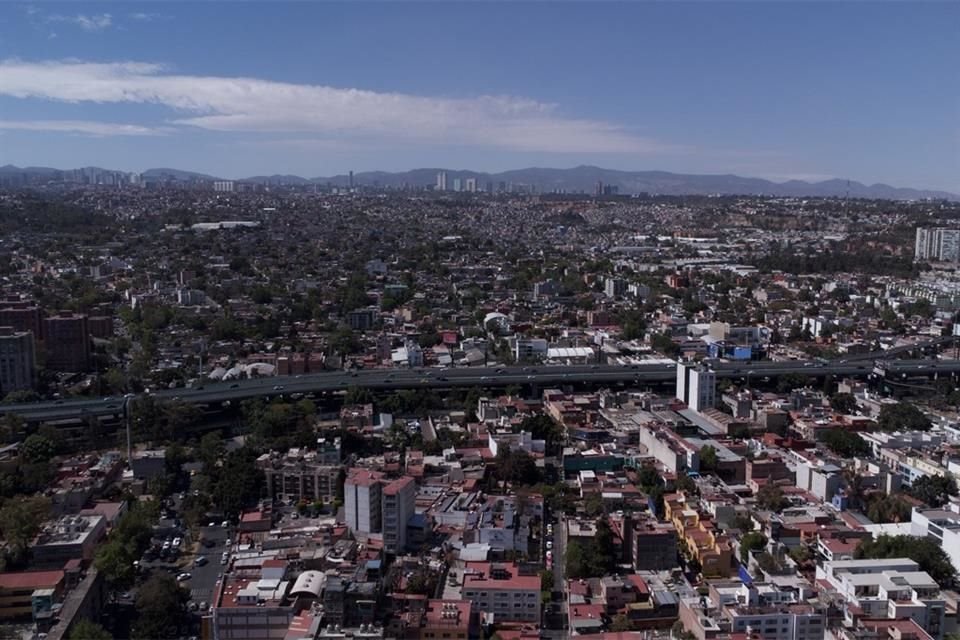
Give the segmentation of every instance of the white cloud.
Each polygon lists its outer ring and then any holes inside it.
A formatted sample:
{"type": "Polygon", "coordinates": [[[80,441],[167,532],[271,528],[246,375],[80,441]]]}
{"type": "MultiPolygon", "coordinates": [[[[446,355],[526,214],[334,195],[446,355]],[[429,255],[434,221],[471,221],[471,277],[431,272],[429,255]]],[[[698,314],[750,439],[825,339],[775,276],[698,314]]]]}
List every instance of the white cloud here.
{"type": "Polygon", "coordinates": [[[142,22],[151,22],[168,19],[170,17],[162,14],[154,13],[135,12],[127,15],[132,20],[142,22]]]}
{"type": "Polygon", "coordinates": [[[430,97],[315,85],[284,83],[255,78],[186,75],[170,73],[161,65],[138,62],[93,63],[73,60],[32,62],[10,59],[0,62],[0,95],[73,103],[135,103],[164,105],[176,111],[172,123],[218,131],[315,134],[341,137],[370,136],[428,143],[481,145],[524,151],[587,153],[621,153],[686,152],[690,149],[635,135],[622,126],[613,123],[563,116],[556,105],[510,96],[483,96],[468,98],[430,97]]]}
{"type": "Polygon", "coordinates": [[[112,25],[112,15],[104,13],[99,15],[89,15],[78,14],[73,16],[57,14],[50,15],[46,17],[46,21],[53,22],[69,23],[78,26],[85,31],[94,32],[105,30],[112,25]]]}
{"type": "Polygon", "coordinates": [[[25,121],[5,120],[0,120],[0,130],[42,131],[76,133],[99,136],[143,136],[162,135],[169,133],[169,129],[140,126],[131,124],[87,121],[59,120],[29,120],[25,121]]]}

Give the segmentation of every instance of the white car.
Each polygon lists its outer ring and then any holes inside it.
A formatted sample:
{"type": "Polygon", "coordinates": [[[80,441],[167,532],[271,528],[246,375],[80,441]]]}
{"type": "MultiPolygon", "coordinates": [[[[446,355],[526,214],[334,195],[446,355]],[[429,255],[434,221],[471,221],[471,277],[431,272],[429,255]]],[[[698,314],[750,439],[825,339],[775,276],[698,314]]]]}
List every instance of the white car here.
{"type": "Polygon", "coordinates": [[[180,574],[177,576],[177,581],[180,582],[186,581],[191,579],[192,575],[189,572],[185,572],[180,574]]]}
{"type": "Polygon", "coordinates": [[[181,545],[182,539],[179,537],[175,537],[172,543],[173,548],[174,547],[178,547],[181,545]]]}
{"type": "Polygon", "coordinates": [[[549,550],[551,550],[553,546],[553,542],[549,540],[546,543],[546,548],[549,550]]]}

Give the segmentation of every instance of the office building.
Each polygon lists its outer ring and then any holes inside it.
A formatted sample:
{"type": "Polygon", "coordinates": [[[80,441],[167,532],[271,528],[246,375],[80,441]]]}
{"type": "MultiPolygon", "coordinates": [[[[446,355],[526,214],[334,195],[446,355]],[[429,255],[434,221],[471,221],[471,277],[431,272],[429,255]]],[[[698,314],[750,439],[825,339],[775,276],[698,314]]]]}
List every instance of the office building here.
{"type": "Polygon", "coordinates": [[[453,181],[453,191],[456,192],[461,192],[462,190],[462,182],[460,178],[455,178],[453,181]]]}
{"type": "Polygon", "coordinates": [[[58,315],[46,318],[43,324],[47,357],[46,368],[54,371],[71,372],[81,372],[89,368],[90,360],[90,338],[87,315],[62,312],[58,315]]]}
{"type": "Polygon", "coordinates": [[[440,171],[437,175],[436,187],[434,188],[438,191],[447,191],[447,173],[444,171],[440,171]]]}
{"type": "Polygon", "coordinates": [[[0,326],[0,396],[4,396],[12,391],[27,390],[32,389],[36,364],[33,334],[29,331],[17,332],[13,328],[0,326]]]}
{"type": "Polygon", "coordinates": [[[716,376],[714,372],[704,367],[690,363],[678,362],[677,369],[676,397],[696,412],[715,407],[716,403],[716,376]]]}
{"type": "Polygon", "coordinates": [[[915,254],[915,261],[923,260],[949,262],[960,262],[960,229],[940,228],[924,228],[920,227],[916,229],[915,254]]]}
{"type": "Polygon", "coordinates": [[[385,485],[382,491],[382,518],[384,549],[389,554],[400,554],[405,550],[407,542],[407,523],[414,514],[416,491],[416,483],[412,477],[406,476],[385,485]]]}
{"type": "Polygon", "coordinates": [[[477,190],[477,182],[476,178],[467,178],[465,182],[465,190],[470,193],[475,193],[477,190]]]}

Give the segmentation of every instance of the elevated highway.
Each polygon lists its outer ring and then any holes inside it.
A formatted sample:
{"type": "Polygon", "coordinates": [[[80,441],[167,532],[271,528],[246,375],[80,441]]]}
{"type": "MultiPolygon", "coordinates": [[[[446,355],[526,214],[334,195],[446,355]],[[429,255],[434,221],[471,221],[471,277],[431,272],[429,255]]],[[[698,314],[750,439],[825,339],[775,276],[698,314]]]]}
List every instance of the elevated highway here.
{"type": "MultiPolygon", "coordinates": [[[[176,400],[197,405],[215,405],[238,402],[251,398],[267,398],[282,395],[319,395],[343,391],[351,387],[362,387],[377,391],[413,389],[444,389],[470,387],[494,388],[521,385],[542,388],[561,385],[599,385],[672,383],[676,378],[676,364],[657,364],[621,366],[613,365],[549,366],[438,369],[432,368],[337,371],[286,377],[274,377],[222,382],[209,382],[190,388],[156,390],[150,395],[163,400],[176,400]]],[[[883,362],[847,359],[832,361],[763,361],[739,363],[714,363],[712,367],[720,379],[751,378],[755,380],[797,374],[813,377],[832,376],[866,377],[876,375],[899,379],[920,376],[949,375],[960,373],[960,361],[926,360],[898,360],[883,362]]],[[[113,396],[93,399],[69,399],[0,406],[0,414],[17,414],[29,422],[45,422],[94,418],[124,417],[127,403],[139,396],[113,396]]]]}

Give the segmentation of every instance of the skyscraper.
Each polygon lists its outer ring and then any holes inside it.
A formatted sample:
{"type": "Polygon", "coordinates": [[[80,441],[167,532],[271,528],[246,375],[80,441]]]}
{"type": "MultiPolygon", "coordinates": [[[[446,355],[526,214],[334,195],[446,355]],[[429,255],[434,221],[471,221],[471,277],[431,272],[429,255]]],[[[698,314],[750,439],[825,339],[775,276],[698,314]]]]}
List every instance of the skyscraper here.
{"type": "Polygon", "coordinates": [[[462,191],[462,182],[460,178],[455,178],[453,181],[453,191],[458,192],[462,191]]]}
{"type": "Polygon", "coordinates": [[[444,171],[439,171],[437,175],[436,190],[441,191],[447,191],[447,173],[444,171]]]}
{"type": "Polygon", "coordinates": [[[466,181],[465,190],[470,193],[475,193],[477,190],[477,183],[476,178],[467,178],[466,181]]]}
{"type": "Polygon", "coordinates": [[[354,172],[350,169],[349,174],[348,180],[349,188],[352,190],[354,187],[354,172]]]}

